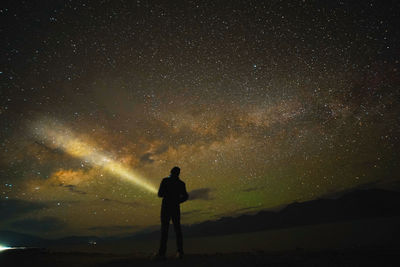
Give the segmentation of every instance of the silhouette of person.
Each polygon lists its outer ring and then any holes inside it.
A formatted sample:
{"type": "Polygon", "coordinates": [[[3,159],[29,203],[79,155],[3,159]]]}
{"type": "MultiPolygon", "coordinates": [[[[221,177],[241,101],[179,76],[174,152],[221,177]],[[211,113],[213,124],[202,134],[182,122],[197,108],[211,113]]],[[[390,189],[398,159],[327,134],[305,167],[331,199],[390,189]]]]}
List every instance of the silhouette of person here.
{"type": "Polygon", "coordinates": [[[170,172],[170,176],[163,179],[159,187],[158,196],[163,198],[161,208],[161,235],[159,252],[158,256],[161,258],[165,258],[165,255],[167,247],[168,233],[170,220],[172,219],[176,236],[177,248],[177,257],[182,258],[183,256],[183,241],[180,220],[180,204],[186,201],[189,196],[186,190],[185,183],[179,179],[180,169],[179,167],[173,167],[170,172]]]}

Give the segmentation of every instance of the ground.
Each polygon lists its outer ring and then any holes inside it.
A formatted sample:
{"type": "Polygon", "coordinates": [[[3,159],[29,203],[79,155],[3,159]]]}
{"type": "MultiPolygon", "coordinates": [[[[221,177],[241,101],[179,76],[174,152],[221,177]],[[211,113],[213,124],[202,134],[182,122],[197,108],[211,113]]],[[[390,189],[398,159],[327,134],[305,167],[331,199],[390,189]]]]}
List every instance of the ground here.
{"type": "Polygon", "coordinates": [[[261,251],[242,253],[206,254],[187,254],[183,260],[176,259],[171,255],[164,261],[156,261],[152,259],[151,255],[124,255],[93,253],[56,253],[45,250],[11,250],[0,253],[0,266],[16,266],[20,267],[27,266],[31,267],[40,266],[55,266],[59,267],[70,266],[165,266],[269,266],[378,266],[399,266],[399,262],[400,248],[359,248],[357,249],[336,250],[322,251],[310,251],[300,250],[275,253],[269,253],[261,251]]]}

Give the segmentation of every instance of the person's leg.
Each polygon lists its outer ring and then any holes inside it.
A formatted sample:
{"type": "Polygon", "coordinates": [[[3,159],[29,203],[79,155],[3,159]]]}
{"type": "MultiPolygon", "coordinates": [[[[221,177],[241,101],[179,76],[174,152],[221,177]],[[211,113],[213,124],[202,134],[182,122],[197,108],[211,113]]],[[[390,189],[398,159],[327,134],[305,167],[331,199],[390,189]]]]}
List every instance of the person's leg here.
{"type": "Polygon", "coordinates": [[[173,214],[171,214],[172,219],[174,227],[175,235],[176,233],[177,250],[179,253],[183,255],[183,240],[181,228],[180,219],[180,210],[179,205],[177,209],[174,209],[173,214]]]}
{"type": "Polygon", "coordinates": [[[170,217],[169,213],[166,208],[162,208],[161,211],[161,236],[160,243],[159,254],[160,256],[164,256],[166,252],[167,246],[168,234],[170,217]]]}

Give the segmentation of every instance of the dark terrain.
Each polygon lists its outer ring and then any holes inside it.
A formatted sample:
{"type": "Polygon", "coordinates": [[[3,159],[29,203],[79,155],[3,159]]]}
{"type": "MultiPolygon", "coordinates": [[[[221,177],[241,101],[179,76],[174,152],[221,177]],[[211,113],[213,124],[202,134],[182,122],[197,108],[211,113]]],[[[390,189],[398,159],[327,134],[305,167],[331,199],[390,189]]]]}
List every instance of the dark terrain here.
{"type": "Polygon", "coordinates": [[[168,260],[160,262],[153,261],[152,257],[158,246],[159,231],[154,231],[122,237],[99,238],[94,236],[72,237],[50,240],[24,234],[5,231],[0,231],[0,241],[1,245],[31,247],[27,249],[14,249],[0,252],[0,266],[115,266],[399,266],[400,246],[400,210],[397,205],[400,201],[400,192],[373,189],[354,191],[333,199],[323,199],[291,204],[278,211],[261,211],[252,215],[243,215],[236,217],[228,217],[184,227],[184,241],[186,254],[183,260],[174,259],[173,252],[175,248],[172,229],[170,233],[171,239],[168,245],[168,260]],[[95,240],[97,245],[91,244],[95,240]]]}
{"type": "Polygon", "coordinates": [[[389,266],[399,266],[399,249],[365,249],[338,250],[324,251],[305,251],[301,250],[275,253],[268,253],[260,251],[244,253],[214,254],[190,254],[185,256],[182,260],[176,259],[171,256],[164,261],[154,261],[150,255],[124,255],[102,254],[76,253],[52,253],[47,251],[33,250],[11,250],[0,254],[0,262],[1,266],[22,266],[36,267],[55,266],[59,267],[82,266],[181,266],[285,266],[389,266]]]}
{"type": "MultiPolygon", "coordinates": [[[[231,235],[297,227],[302,226],[341,222],[354,221],[366,219],[400,217],[400,192],[377,189],[370,189],[368,190],[358,190],[347,193],[335,199],[320,199],[298,203],[293,203],[278,211],[261,211],[252,215],[243,215],[236,217],[226,217],[213,221],[207,221],[197,224],[182,227],[185,238],[195,238],[202,237],[231,235]]],[[[94,236],[73,236],[54,240],[44,239],[35,236],[7,231],[0,231],[0,242],[9,246],[48,247],[62,245],[79,245],[86,244],[91,241],[95,241],[99,243],[134,242],[139,242],[145,240],[158,240],[160,234],[158,230],[148,231],[130,235],[123,237],[115,237],[101,238],[94,236]]]]}

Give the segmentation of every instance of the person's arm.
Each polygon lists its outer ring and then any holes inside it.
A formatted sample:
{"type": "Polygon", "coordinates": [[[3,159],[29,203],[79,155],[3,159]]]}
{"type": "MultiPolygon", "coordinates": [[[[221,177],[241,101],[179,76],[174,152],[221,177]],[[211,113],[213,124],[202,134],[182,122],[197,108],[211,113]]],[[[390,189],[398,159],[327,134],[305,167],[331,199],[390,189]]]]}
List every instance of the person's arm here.
{"type": "Polygon", "coordinates": [[[189,196],[186,190],[186,187],[184,183],[183,182],[182,191],[180,195],[180,198],[179,203],[182,203],[186,201],[187,200],[189,196]]]}
{"type": "Polygon", "coordinates": [[[165,187],[164,180],[162,180],[162,183],[161,181],[160,186],[158,192],[158,197],[159,197],[161,198],[165,196],[165,187]]]}

